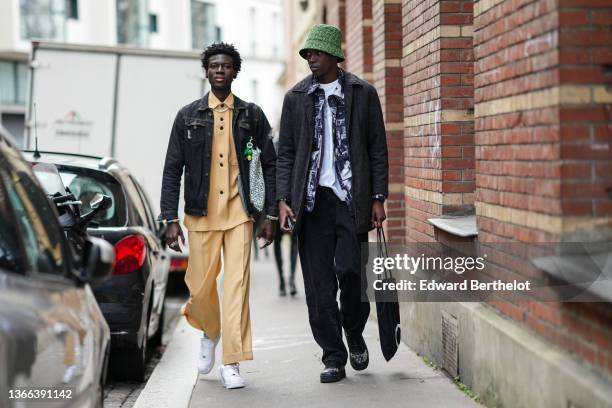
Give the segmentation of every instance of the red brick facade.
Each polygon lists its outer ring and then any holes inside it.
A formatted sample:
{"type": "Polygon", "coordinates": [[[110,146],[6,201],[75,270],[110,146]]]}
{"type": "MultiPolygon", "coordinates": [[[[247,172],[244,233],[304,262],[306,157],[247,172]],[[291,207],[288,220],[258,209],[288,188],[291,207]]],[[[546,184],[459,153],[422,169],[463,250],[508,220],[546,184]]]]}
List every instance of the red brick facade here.
{"type": "Polygon", "coordinates": [[[472,1],[403,0],[403,60],[404,80],[405,184],[407,241],[431,241],[435,239],[434,229],[427,219],[445,214],[464,214],[473,212],[474,192],[473,76],[472,21],[472,1]]]}
{"type": "MultiPolygon", "coordinates": [[[[609,239],[611,201],[605,192],[612,186],[611,158],[611,92],[604,86],[612,81],[612,77],[606,77],[606,65],[612,62],[611,41],[612,3],[600,1],[528,1],[476,2],[474,25],[475,79],[477,213],[480,242],[574,242],[609,239]]],[[[493,304],[501,311],[553,343],[579,356],[605,373],[612,373],[612,314],[608,304],[586,304],[526,302],[499,302],[493,304]]],[[[509,268],[500,261],[498,269],[539,280],[546,280],[546,273],[532,268],[509,268]]]]}
{"type": "MultiPolygon", "coordinates": [[[[393,242],[435,241],[437,235],[428,219],[445,215],[476,214],[479,243],[516,242],[531,243],[612,240],[612,90],[612,3],[607,0],[346,0],[346,68],[372,82],[378,90],[385,115],[390,156],[389,229],[393,242]]],[[[612,375],[612,310],[609,303],[578,304],[543,302],[490,302],[497,310],[550,343],[568,351],[606,376],[612,375]]],[[[547,280],[546,273],[526,266],[522,260],[505,257],[494,271],[504,278],[513,274],[537,280],[547,280]]],[[[327,15],[327,21],[343,21],[344,17],[327,15]]]]}
{"type": "Polygon", "coordinates": [[[402,8],[399,2],[391,2],[383,0],[373,0],[373,83],[378,91],[385,120],[389,157],[389,197],[386,203],[387,217],[386,229],[389,240],[398,243],[404,243],[406,232],[405,226],[404,173],[404,167],[403,96],[401,59],[402,53],[402,8]]]}
{"type": "Polygon", "coordinates": [[[372,38],[372,0],[351,0],[346,3],[346,47],[345,51],[346,59],[346,68],[353,73],[371,82],[373,69],[372,38]]]}

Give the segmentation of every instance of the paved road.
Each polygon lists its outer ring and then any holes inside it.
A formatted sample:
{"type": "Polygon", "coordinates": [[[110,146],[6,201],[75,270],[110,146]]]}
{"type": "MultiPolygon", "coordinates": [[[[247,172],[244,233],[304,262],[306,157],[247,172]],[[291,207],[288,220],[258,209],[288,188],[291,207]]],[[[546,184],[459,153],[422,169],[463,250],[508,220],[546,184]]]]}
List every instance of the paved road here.
{"type": "MultiPolygon", "coordinates": [[[[217,366],[210,374],[198,376],[189,405],[194,408],[233,407],[370,407],[374,406],[434,408],[447,407],[480,407],[456,388],[450,379],[442,373],[429,367],[409,348],[403,345],[390,363],[385,362],[380,351],[376,322],[368,321],[365,336],[371,355],[370,368],[358,374],[347,365],[347,379],[335,384],[321,384],[319,380],[321,351],[312,338],[308,322],[301,276],[299,275],[299,293],[297,299],[278,297],[276,272],[272,260],[261,258],[253,264],[251,302],[255,360],[241,364],[241,370],[247,382],[247,389],[227,390],[221,386],[217,366]]],[[[220,361],[221,347],[217,347],[217,361],[220,361]]]]}
{"type": "MultiPolygon", "coordinates": [[[[105,390],[104,408],[128,408],[133,406],[143,388],[145,387],[146,382],[115,381],[109,378],[105,390]]],[[[162,341],[162,346],[156,350],[150,350],[151,355],[147,367],[145,377],[148,379],[159,361],[177,323],[179,309],[186,299],[186,294],[173,294],[166,297],[166,307],[164,327],[164,333],[162,341]]]]}

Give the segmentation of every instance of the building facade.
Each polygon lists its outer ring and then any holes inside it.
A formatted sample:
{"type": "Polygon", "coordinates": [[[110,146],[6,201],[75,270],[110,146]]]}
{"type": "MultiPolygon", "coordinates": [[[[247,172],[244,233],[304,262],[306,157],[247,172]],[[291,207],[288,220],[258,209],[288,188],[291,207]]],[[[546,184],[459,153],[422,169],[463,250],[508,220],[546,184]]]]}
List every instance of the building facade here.
{"type": "Polygon", "coordinates": [[[277,123],[280,112],[277,101],[283,91],[279,81],[284,65],[283,57],[285,53],[283,7],[281,0],[244,0],[236,3],[218,0],[182,0],[169,2],[164,0],[107,0],[95,1],[73,0],[0,0],[0,117],[0,121],[19,142],[23,140],[29,86],[28,82],[29,70],[28,62],[32,39],[42,39],[65,43],[113,46],[117,45],[133,47],[184,51],[201,50],[213,42],[222,40],[235,43],[244,58],[243,70],[235,85],[235,92],[240,96],[258,102],[267,114],[273,126],[277,123]],[[244,35],[244,27],[248,27],[248,35],[244,35]]]}
{"type": "MultiPolygon", "coordinates": [[[[313,16],[312,23],[326,22],[338,25],[344,32],[346,60],[342,66],[372,83],[378,90],[385,116],[390,164],[390,190],[387,229],[393,243],[407,244],[418,242],[460,242],[492,248],[501,243],[521,244],[526,247],[563,242],[611,242],[612,236],[612,100],[610,67],[612,63],[612,3],[604,1],[548,0],[315,0],[290,2],[301,14],[313,16]]],[[[480,303],[401,303],[404,340],[413,348],[472,387],[486,405],[522,407],[608,406],[612,404],[612,311],[610,294],[600,293],[594,303],[493,299],[480,303]]],[[[556,277],[549,271],[529,266],[515,254],[501,253],[493,262],[498,278],[520,277],[551,283],[556,277]]],[[[294,34],[290,53],[295,56],[307,30],[288,14],[289,32],[294,34]]]]}
{"type": "Polygon", "coordinates": [[[233,87],[235,94],[246,100],[254,102],[261,106],[272,127],[276,129],[279,123],[282,105],[283,87],[280,81],[285,65],[286,45],[285,47],[283,0],[244,0],[232,2],[217,0],[217,21],[222,33],[223,40],[236,46],[244,61],[242,69],[237,78],[233,87]]]}

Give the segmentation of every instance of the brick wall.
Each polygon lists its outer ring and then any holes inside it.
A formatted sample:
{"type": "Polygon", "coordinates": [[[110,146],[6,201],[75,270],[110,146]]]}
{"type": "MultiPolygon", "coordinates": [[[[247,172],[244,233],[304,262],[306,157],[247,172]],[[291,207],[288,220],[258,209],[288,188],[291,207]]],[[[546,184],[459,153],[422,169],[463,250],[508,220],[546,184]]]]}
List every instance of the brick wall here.
{"type": "MultiPolygon", "coordinates": [[[[474,13],[476,167],[478,240],[482,243],[505,242],[541,242],[611,240],[612,206],[605,189],[612,188],[611,110],[612,94],[606,86],[610,84],[612,4],[608,1],[588,0],[482,0],[475,2],[474,13]]],[[[612,374],[612,312],[608,304],[580,304],[533,302],[492,302],[499,310],[545,338],[591,364],[604,373],[612,374]]],[[[513,274],[544,282],[549,278],[544,271],[509,266],[508,258],[498,262],[500,277],[509,277],[513,274]]]]}
{"type": "MultiPolygon", "coordinates": [[[[404,197],[405,221],[402,225],[399,204],[389,208],[390,228],[406,229],[406,241],[434,241],[436,236],[428,218],[449,214],[464,214],[476,210],[480,243],[518,242],[529,243],[612,239],[612,202],[607,191],[612,188],[612,93],[609,87],[612,80],[612,5],[609,0],[479,0],[475,1],[401,0],[401,11],[396,0],[353,0],[345,2],[347,68],[375,84],[385,111],[390,149],[391,191],[404,197]],[[402,14],[402,51],[400,68],[396,66],[398,13],[402,14]],[[402,107],[398,102],[397,76],[402,75],[402,107]],[[398,113],[403,110],[403,141],[399,137],[398,113]],[[404,154],[401,160],[397,151],[403,147],[404,154]]],[[[609,376],[612,372],[612,310],[607,303],[495,302],[489,303],[505,315],[609,376]]],[[[544,281],[549,277],[524,260],[492,252],[493,273],[499,278],[524,277],[544,281]]],[[[328,22],[342,21],[342,15],[328,16],[328,22]]]]}
{"type": "Polygon", "coordinates": [[[372,51],[372,0],[351,0],[346,3],[346,46],[345,50],[346,60],[346,68],[351,72],[372,83],[373,56],[372,51]]]}
{"type": "Polygon", "coordinates": [[[389,241],[395,243],[403,243],[406,235],[405,227],[404,172],[403,98],[401,56],[402,52],[402,13],[400,0],[393,2],[386,0],[373,0],[373,83],[378,91],[384,116],[389,154],[389,197],[386,203],[387,218],[386,229],[389,241]]]}
{"type": "Polygon", "coordinates": [[[318,22],[334,25],[340,28],[342,32],[342,48],[346,50],[346,23],[345,0],[322,0],[319,6],[317,17],[318,22]]]}
{"type": "Polygon", "coordinates": [[[434,228],[426,219],[446,214],[465,214],[473,211],[474,193],[473,71],[472,24],[472,1],[404,0],[402,4],[403,14],[403,53],[404,97],[405,157],[404,162],[407,241],[434,241],[434,228]]]}

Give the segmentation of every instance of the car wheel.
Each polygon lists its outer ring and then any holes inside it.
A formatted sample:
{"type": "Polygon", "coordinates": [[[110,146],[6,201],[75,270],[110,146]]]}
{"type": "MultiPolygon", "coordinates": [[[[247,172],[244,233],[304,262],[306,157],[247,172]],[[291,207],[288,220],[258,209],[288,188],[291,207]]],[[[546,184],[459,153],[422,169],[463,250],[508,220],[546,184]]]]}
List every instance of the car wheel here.
{"type": "Polygon", "coordinates": [[[112,377],[117,380],[126,380],[143,382],[145,378],[146,359],[147,351],[147,332],[146,329],[141,344],[137,347],[113,350],[111,353],[111,359],[112,377]]]}
{"type": "Polygon", "coordinates": [[[108,368],[110,357],[110,341],[106,347],[104,353],[103,364],[100,375],[99,384],[99,401],[97,401],[95,407],[98,408],[103,408],[105,394],[104,394],[107,377],[108,368]]]}
{"type": "Polygon", "coordinates": [[[99,388],[98,399],[95,405],[96,408],[103,408],[104,402],[104,388],[101,384],[99,388]]]}
{"type": "Polygon", "coordinates": [[[162,345],[162,340],[164,328],[165,310],[165,301],[159,317],[159,323],[157,329],[155,333],[149,340],[148,345],[153,348],[156,348],[162,345]]]}
{"type": "Polygon", "coordinates": [[[140,382],[144,381],[146,364],[147,338],[145,333],[141,344],[139,347],[121,350],[118,354],[118,360],[122,366],[119,369],[122,375],[121,376],[128,380],[138,381],[140,382]]]}

